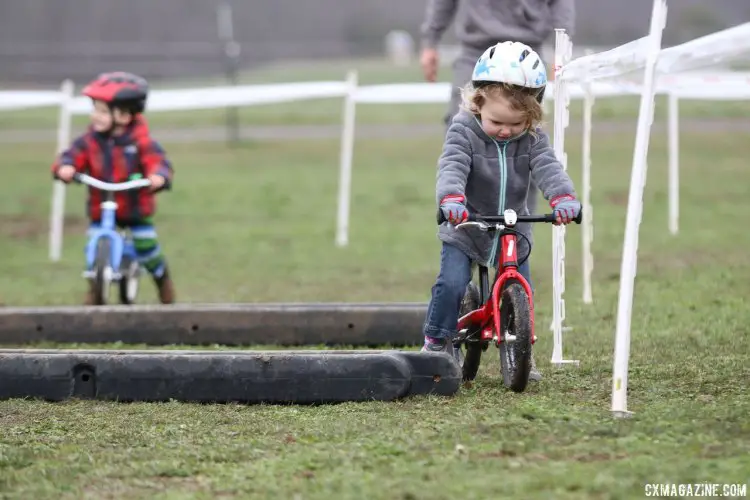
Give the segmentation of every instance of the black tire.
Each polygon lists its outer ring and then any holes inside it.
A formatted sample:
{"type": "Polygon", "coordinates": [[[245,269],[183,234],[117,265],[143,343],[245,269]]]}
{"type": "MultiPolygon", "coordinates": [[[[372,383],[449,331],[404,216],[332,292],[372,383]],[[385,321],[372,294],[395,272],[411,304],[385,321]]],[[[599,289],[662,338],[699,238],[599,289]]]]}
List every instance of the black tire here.
{"type": "MultiPolygon", "coordinates": [[[[477,375],[481,360],[481,355],[483,350],[482,343],[476,335],[471,335],[472,332],[468,332],[469,336],[458,348],[466,349],[461,358],[462,377],[464,381],[473,381],[477,375]]],[[[464,315],[471,311],[480,307],[481,303],[479,289],[474,283],[470,283],[467,287],[465,295],[462,301],[459,313],[459,317],[464,315]]]]}
{"type": "Polygon", "coordinates": [[[137,296],[139,287],[140,267],[137,261],[125,255],[122,260],[120,268],[121,278],[119,282],[119,295],[120,303],[126,305],[130,305],[135,303],[137,296]]]}
{"type": "Polygon", "coordinates": [[[94,264],[95,274],[93,285],[94,305],[106,305],[108,300],[109,294],[110,282],[105,279],[105,269],[109,264],[111,243],[108,238],[100,238],[97,243],[96,259],[94,264]]]}
{"type": "Polygon", "coordinates": [[[531,348],[531,320],[528,294],[518,281],[512,280],[505,284],[501,297],[501,323],[505,331],[501,332],[503,341],[499,345],[499,352],[501,369],[504,385],[515,392],[523,392],[528,384],[530,368],[531,348]],[[512,342],[505,342],[506,333],[514,335],[516,339],[512,342]]]}

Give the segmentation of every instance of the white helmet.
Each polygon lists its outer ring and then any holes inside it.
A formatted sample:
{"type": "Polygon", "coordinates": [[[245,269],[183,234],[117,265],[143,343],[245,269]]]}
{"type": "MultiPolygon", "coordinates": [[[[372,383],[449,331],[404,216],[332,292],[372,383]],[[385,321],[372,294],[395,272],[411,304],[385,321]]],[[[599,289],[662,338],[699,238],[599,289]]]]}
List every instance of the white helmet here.
{"type": "Polygon", "coordinates": [[[541,103],[547,83],[547,73],[544,63],[539,55],[529,46],[519,42],[507,41],[496,44],[487,49],[477,61],[472,76],[472,82],[475,87],[490,83],[503,83],[538,90],[537,99],[541,103]]]}

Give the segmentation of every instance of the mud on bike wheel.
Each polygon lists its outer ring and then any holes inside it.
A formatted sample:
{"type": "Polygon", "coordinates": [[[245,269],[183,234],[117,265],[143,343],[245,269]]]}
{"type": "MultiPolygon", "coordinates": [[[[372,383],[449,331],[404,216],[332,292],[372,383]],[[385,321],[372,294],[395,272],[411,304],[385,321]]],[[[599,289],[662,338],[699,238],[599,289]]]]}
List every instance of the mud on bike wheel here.
{"type": "Polygon", "coordinates": [[[504,385],[515,392],[524,392],[529,380],[531,352],[531,315],[529,297],[521,283],[515,280],[510,280],[504,286],[501,297],[501,324],[503,329],[502,336],[503,340],[499,345],[499,353],[502,376],[504,385]]]}

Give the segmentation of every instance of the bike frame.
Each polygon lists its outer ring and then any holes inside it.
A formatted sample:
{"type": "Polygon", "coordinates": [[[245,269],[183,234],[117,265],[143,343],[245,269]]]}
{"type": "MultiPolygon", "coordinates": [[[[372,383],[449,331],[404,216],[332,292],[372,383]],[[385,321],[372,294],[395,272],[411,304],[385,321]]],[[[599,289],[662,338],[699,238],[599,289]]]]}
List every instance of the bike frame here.
{"type": "MultiPolygon", "coordinates": [[[[97,248],[99,240],[103,238],[109,239],[110,243],[110,253],[109,258],[113,273],[112,280],[116,280],[120,278],[120,266],[124,257],[136,258],[135,247],[131,240],[118,230],[115,220],[116,211],[118,206],[116,202],[107,199],[101,203],[102,213],[101,223],[99,227],[90,229],[91,233],[86,245],[86,261],[87,269],[91,270],[94,266],[97,255],[97,248]]],[[[106,198],[111,198],[112,194],[108,192],[106,198]]]]}
{"type": "Polygon", "coordinates": [[[487,281],[488,269],[484,266],[479,265],[480,275],[480,291],[482,306],[461,317],[458,321],[457,330],[480,328],[480,341],[493,341],[498,345],[502,340],[502,324],[500,310],[500,298],[503,287],[506,282],[513,279],[521,283],[527,294],[530,309],[531,343],[534,344],[536,339],[535,332],[534,311],[531,286],[518,270],[517,247],[517,238],[515,232],[507,231],[503,225],[498,225],[496,230],[500,232],[500,243],[501,253],[499,257],[499,267],[489,297],[485,298],[488,286],[487,281]]]}
{"type": "Polygon", "coordinates": [[[152,184],[146,179],[140,179],[119,183],[109,183],[100,181],[85,174],[78,173],[73,177],[78,182],[91,186],[104,192],[104,199],[101,203],[102,214],[100,226],[91,230],[85,249],[87,270],[83,275],[89,279],[96,260],[99,239],[106,238],[110,240],[110,250],[109,261],[112,272],[111,280],[116,281],[121,278],[120,267],[124,256],[136,259],[135,247],[131,239],[126,237],[118,230],[116,222],[116,212],[118,205],[114,200],[114,192],[146,187],[152,184]]]}

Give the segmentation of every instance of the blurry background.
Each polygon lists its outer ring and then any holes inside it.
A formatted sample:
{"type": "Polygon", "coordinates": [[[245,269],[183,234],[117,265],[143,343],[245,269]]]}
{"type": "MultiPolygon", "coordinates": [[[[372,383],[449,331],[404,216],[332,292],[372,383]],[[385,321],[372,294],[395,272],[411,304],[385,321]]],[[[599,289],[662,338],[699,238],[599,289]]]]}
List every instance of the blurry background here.
{"type": "MultiPolygon", "coordinates": [[[[56,84],[63,78],[71,78],[79,83],[106,68],[119,68],[140,73],[153,80],[182,77],[200,77],[225,72],[224,46],[219,37],[217,10],[222,2],[232,4],[234,36],[241,47],[239,65],[246,70],[273,62],[316,59],[377,57],[384,53],[384,39],[391,30],[404,30],[418,41],[418,30],[424,14],[425,2],[413,0],[251,0],[0,0],[0,85],[21,84],[32,86],[56,84]]],[[[574,42],[578,51],[584,47],[609,48],[642,36],[647,32],[652,2],[641,0],[577,0],[577,31],[574,42]]],[[[750,19],[750,3],[746,0],[681,0],[669,2],[668,23],[665,34],[665,45],[676,44],[750,19]]],[[[444,40],[448,46],[454,40],[451,26],[444,40]]]]}
{"type": "MultiPolygon", "coordinates": [[[[174,273],[179,302],[310,301],[426,301],[438,266],[434,221],[435,162],[441,150],[446,103],[357,104],[349,248],[334,247],[343,100],[338,97],[228,108],[147,113],[150,127],[173,161],[176,171],[174,191],[160,195],[156,226],[174,273]]],[[[357,70],[359,86],[424,81],[419,62],[419,29],[427,2],[419,0],[0,0],[0,89],[58,89],[63,79],[74,79],[77,91],[99,72],[116,69],[141,73],[157,88],[286,82],[343,81],[350,70],[357,70]]],[[[49,169],[57,149],[58,105],[28,109],[0,110],[0,169],[6,180],[0,184],[0,305],[79,304],[85,285],[81,275],[87,221],[84,210],[86,190],[74,184],[67,189],[63,260],[49,262],[48,237],[52,184],[49,169]]],[[[617,275],[639,97],[597,98],[594,108],[593,191],[596,214],[595,280],[617,275]]],[[[713,164],[727,136],[707,140],[708,129],[716,134],[746,130],[750,104],[741,102],[687,101],[681,105],[683,210],[690,211],[690,170],[696,170],[696,197],[703,199],[707,186],[700,172],[705,162],[713,164]]],[[[611,48],[647,34],[652,1],[578,0],[574,54],[611,48]]],[[[670,0],[664,45],[673,45],[750,20],[748,0],[670,0]]],[[[647,214],[655,214],[642,227],[644,245],[670,256],[673,237],[666,235],[666,210],[665,136],[652,140],[647,214]]],[[[547,321],[550,267],[549,228],[539,228],[533,265],[542,321],[547,321]]],[[[571,175],[577,181],[580,171],[581,101],[573,99],[566,141],[571,175]]],[[[580,231],[572,228],[567,294],[577,297],[580,231]]],[[[453,25],[443,38],[440,81],[448,81],[455,42],[453,25]]],[[[657,97],[654,135],[664,133],[666,99],[657,97]]],[[[87,124],[87,115],[74,115],[72,132],[77,135],[87,124]]],[[[726,191],[726,182],[743,188],[747,185],[715,176],[717,193],[726,191]]],[[[142,303],[156,300],[151,287],[144,285],[142,303]]],[[[596,286],[614,295],[615,279],[596,286]]],[[[745,171],[744,159],[732,167],[745,171]]]]}

